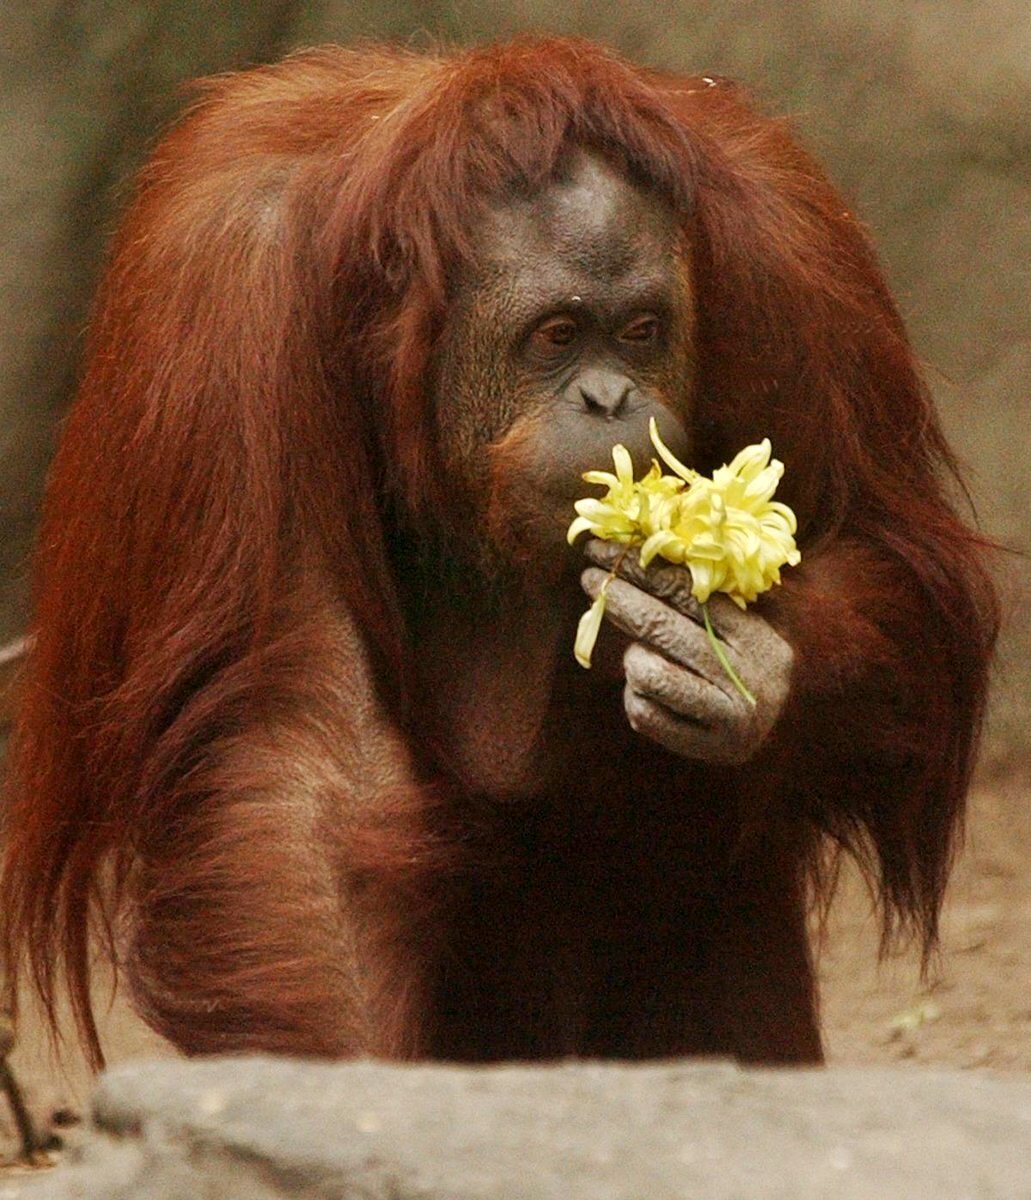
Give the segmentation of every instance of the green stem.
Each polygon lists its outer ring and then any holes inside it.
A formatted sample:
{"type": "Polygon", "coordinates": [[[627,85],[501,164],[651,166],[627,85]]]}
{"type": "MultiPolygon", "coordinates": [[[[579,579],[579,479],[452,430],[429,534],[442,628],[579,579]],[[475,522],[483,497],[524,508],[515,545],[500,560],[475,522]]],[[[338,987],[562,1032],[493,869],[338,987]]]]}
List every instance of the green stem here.
{"type": "Polygon", "coordinates": [[[703,615],[705,627],[709,640],[718,659],[729,677],[746,701],[754,707],[757,703],[755,698],[734,669],[728,659],[710,621],[707,602],[700,605],[703,615]]]}

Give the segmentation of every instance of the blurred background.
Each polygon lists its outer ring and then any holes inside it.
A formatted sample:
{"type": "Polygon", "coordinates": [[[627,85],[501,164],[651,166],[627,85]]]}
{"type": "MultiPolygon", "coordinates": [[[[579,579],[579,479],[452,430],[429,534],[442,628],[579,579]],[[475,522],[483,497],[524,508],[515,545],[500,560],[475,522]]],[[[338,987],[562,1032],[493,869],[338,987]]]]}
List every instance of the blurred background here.
{"type": "MultiPolygon", "coordinates": [[[[1031,1010],[1028,1005],[1031,835],[1026,767],[1031,760],[1031,408],[1031,229],[1031,6],[1024,0],[595,0],[508,0],[504,3],[297,0],[0,0],[0,647],[17,640],[26,623],[27,563],[43,479],[59,422],[73,391],[90,297],[130,176],[163,126],[188,102],[188,79],[271,60],[298,46],[374,37],[426,48],[437,41],[474,42],[523,30],[577,33],[604,41],[638,61],[665,69],[729,75],[748,83],[764,107],[792,117],[800,137],[825,165],[871,230],[961,461],[981,527],[1015,552],[1000,556],[998,573],[1008,615],[985,754],[972,811],[972,844],[960,867],[946,923],[946,971],[931,990],[919,982],[911,962],[900,982],[872,972],[876,935],[862,890],[844,905],[822,965],[832,1060],[867,1061],[883,1057],[1031,1069],[1031,1010]]],[[[22,1030],[19,1053],[37,1111],[61,1099],[60,1086],[43,1082],[42,1052],[22,1030]]],[[[113,1058],[144,1049],[116,1008],[110,1046],[113,1058]]],[[[0,697],[13,672],[0,653],[0,697]]],[[[15,693],[9,686],[0,713],[9,714],[15,693]]]]}

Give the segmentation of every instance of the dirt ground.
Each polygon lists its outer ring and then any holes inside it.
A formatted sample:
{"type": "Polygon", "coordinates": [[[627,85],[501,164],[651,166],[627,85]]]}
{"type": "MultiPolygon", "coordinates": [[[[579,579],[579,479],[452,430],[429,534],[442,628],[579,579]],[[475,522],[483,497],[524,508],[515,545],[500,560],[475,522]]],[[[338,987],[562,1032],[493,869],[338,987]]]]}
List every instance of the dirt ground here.
{"type": "Polygon", "coordinates": [[[829,1062],[844,1064],[907,1062],[955,1068],[981,1068],[1006,1072],[1031,1072],[1031,773],[1019,773],[979,785],[972,793],[965,846],[955,868],[943,915],[941,956],[926,983],[921,983],[917,957],[911,952],[877,964],[877,925],[866,893],[854,874],[845,879],[835,903],[820,958],[825,1028],[829,1062]]]}
{"type": "MultiPolygon", "coordinates": [[[[941,958],[931,979],[921,983],[916,956],[911,952],[877,963],[877,922],[868,895],[854,873],[846,873],[831,913],[820,956],[828,1060],[833,1064],[903,1063],[1010,1072],[1031,1071],[1031,773],[1017,773],[980,784],[973,793],[966,845],[956,869],[944,917],[941,958]]],[[[41,1129],[67,1127],[82,1110],[89,1090],[89,1077],[80,1058],[66,1053],[63,1069],[56,1068],[38,1022],[27,1018],[18,1030],[18,1046],[10,1059],[41,1129]]],[[[102,1021],[102,1034],[111,1063],[169,1051],[117,998],[102,1021]]],[[[14,1129],[5,1105],[0,1099],[0,1163],[9,1162],[15,1151],[14,1129]]]]}

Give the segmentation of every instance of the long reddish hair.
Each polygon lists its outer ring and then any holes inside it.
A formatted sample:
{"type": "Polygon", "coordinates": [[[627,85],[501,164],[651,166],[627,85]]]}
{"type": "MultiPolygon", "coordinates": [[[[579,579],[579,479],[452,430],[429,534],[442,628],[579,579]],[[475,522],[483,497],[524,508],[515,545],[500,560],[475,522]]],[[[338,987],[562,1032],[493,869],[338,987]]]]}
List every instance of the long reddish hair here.
{"type": "MultiPolygon", "coordinates": [[[[596,149],[661,195],[681,218],[692,248],[699,318],[695,440],[706,468],[765,435],[788,466],[783,491],[800,516],[802,544],[817,548],[848,531],[882,548],[926,606],[955,715],[926,731],[940,765],[902,817],[884,808],[812,815],[845,840],[858,823],[881,849],[890,901],[931,928],[984,700],[985,665],[996,622],[991,591],[979,564],[980,548],[943,497],[951,460],[865,233],[783,122],[761,115],[727,82],[655,75],[585,41],[527,39],[493,47],[430,56],[377,47],[307,51],[277,65],[214,79],[146,165],[116,241],[93,316],[85,374],[50,474],[36,565],[35,642],[11,758],[2,907],[11,970],[24,951],[48,1006],[63,970],[81,1027],[98,1053],[89,1000],[89,927],[126,880],[137,845],[189,769],[191,746],[239,723],[255,696],[276,696],[276,645],[300,623],[311,572],[320,574],[366,635],[384,698],[404,724],[404,630],[385,546],[385,520],[446,528],[453,519],[441,484],[427,376],[456,268],[469,258],[476,215],[493,196],[542,185],[572,143],[596,149]]],[[[803,661],[807,636],[830,643],[831,620],[813,632],[797,622],[803,661]]]]}

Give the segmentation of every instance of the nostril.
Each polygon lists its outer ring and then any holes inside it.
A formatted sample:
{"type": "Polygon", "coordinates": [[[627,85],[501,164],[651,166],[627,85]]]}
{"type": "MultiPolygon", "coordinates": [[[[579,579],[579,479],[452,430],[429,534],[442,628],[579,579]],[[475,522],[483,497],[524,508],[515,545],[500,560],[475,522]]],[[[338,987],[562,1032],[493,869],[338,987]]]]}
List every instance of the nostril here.
{"type": "Polygon", "coordinates": [[[585,411],[589,414],[610,419],[623,415],[634,387],[629,381],[622,381],[619,385],[596,388],[580,384],[579,389],[585,411]]]}

